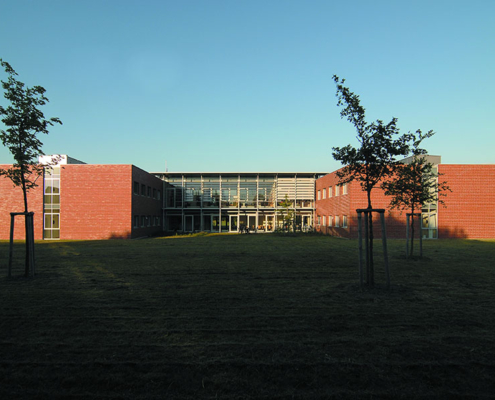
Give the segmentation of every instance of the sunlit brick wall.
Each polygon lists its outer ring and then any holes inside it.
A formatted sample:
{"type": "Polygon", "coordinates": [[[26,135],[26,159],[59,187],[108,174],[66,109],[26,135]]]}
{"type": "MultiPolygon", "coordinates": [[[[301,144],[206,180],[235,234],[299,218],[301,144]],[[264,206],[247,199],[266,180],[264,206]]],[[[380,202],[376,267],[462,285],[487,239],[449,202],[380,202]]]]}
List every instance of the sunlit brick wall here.
{"type": "Polygon", "coordinates": [[[468,238],[472,239],[495,238],[495,165],[456,165],[440,164],[439,171],[443,175],[438,179],[446,181],[452,191],[444,199],[447,208],[439,207],[438,218],[439,238],[468,238]]]}
{"type": "MultiPolygon", "coordinates": [[[[321,232],[331,235],[352,238],[357,238],[358,234],[358,221],[356,209],[366,209],[368,205],[367,193],[363,191],[359,182],[355,181],[347,184],[347,194],[343,194],[341,186],[339,196],[335,196],[335,188],[339,181],[335,171],[321,178],[316,181],[316,193],[320,192],[321,199],[316,201],[316,215],[325,216],[327,219],[326,227],[321,226],[321,232]],[[348,215],[348,228],[336,227],[328,227],[328,214],[333,216],[333,225],[335,225],[335,216],[339,214],[340,224],[342,224],[342,215],[348,215]],[[328,196],[329,186],[332,186],[332,197],[328,196]],[[323,199],[323,189],[326,189],[326,199],[323,199]]],[[[406,216],[404,211],[401,215],[400,211],[389,209],[390,197],[385,196],[383,191],[378,187],[372,190],[371,199],[372,205],[374,209],[385,209],[385,221],[388,238],[401,238],[405,237],[405,232],[406,216]]],[[[377,239],[381,237],[381,228],[380,217],[378,213],[373,213],[373,219],[374,235],[377,239]]],[[[416,226],[419,230],[419,220],[416,226]]]]}
{"type": "Polygon", "coordinates": [[[60,239],[79,239],[90,240],[116,238],[130,238],[132,233],[131,201],[132,195],[132,165],[85,165],[71,164],[62,166],[61,173],[61,200],[60,239]]]}
{"type": "MultiPolygon", "coordinates": [[[[6,240],[10,238],[10,212],[24,212],[24,205],[23,196],[21,187],[14,187],[11,180],[0,175],[0,240],[6,240]]],[[[28,194],[28,203],[29,211],[34,212],[34,234],[36,240],[42,239],[43,235],[43,177],[41,176],[37,182],[39,186],[31,190],[28,194]]],[[[24,216],[17,216],[15,219],[15,225],[14,238],[17,240],[25,240],[24,216]]],[[[10,168],[12,165],[0,165],[1,169],[10,168]]]]}

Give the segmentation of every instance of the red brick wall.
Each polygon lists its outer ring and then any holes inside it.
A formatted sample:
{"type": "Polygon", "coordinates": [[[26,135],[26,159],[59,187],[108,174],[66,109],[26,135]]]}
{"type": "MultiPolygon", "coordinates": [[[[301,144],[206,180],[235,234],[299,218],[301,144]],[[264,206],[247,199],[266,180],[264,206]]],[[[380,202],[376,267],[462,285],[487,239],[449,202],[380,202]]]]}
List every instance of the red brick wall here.
{"type": "Polygon", "coordinates": [[[342,188],[340,188],[340,195],[335,197],[335,188],[339,180],[338,179],[335,172],[334,172],[316,180],[316,208],[315,223],[316,229],[323,233],[337,236],[350,237],[353,230],[352,226],[351,211],[350,205],[351,201],[350,187],[348,184],[348,194],[344,195],[342,193],[342,188]],[[335,227],[335,216],[338,215],[340,219],[340,225],[342,225],[342,217],[347,214],[348,222],[347,228],[335,227]],[[332,215],[332,227],[328,227],[328,216],[332,215]],[[332,186],[332,196],[329,198],[329,187],[332,186]],[[318,228],[318,216],[321,216],[321,222],[318,228]],[[326,199],[323,199],[323,190],[325,190],[326,195],[326,199]],[[318,200],[318,191],[320,191],[320,200],[318,200]],[[323,218],[325,218],[325,224],[323,224],[323,218]]]}
{"type": "MultiPolygon", "coordinates": [[[[24,212],[24,207],[23,196],[21,187],[14,187],[11,180],[3,176],[0,176],[0,240],[8,240],[10,237],[10,212],[24,212]]],[[[28,192],[28,203],[29,211],[34,212],[34,230],[35,240],[40,240],[43,236],[43,177],[41,176],[37,182],[40,185],[28,192]]],[[[17,240],[25,240],[24,216],[17,216],[15,219],[15,225],[14,238],[17,240]]],[[[12,165],[0,165],[0,168],[5,169],[10,168],[12,165]]]]}
{"type": "Polygon", "coordinates": [[[438,179],[446,181],[451,190],[444,199],[446,208],[439,204],[438,218],[439,238],[468,238],[472,239],[495,238],[495,165],[448,165],[440,164],[439,171],[443,175],[438,179]]]}
{"type": "Polygon", "coordinates": [[[118,238],[130,238],[132,234],[131,204],[132,196],[132,165],[104,165],[71,164],[61,166],[61,184],[60,239],[81,239],[88,240],[118,238]]]}
{"type": "Polygon", "coordinates": [[[132,220],[133,227],[132,238],[148,236],[161,233],[163,230],[162,226],[163,222],[162,214],[164,193],[163,192],[163,182],[164,181],[134,166],[132,168],[132,184],[134,189],[134,182],[139,183],[139,194],[135,194],[133,188],[132,203],[132,220]],[[134,217],[139,217],[139,222],[138,227],[134,227],[134,217]],[[141,195],[141,186],[145,185],[145,195],[141,195]],[[142,217],[145,217],[145,228],[141,223],[142,217]],[[148,197],[148,187],[151,192],[148,197]],[[148,225],[149,216],[152,219],[148,225]],[[154,199],[154,191],[157,193],[154,199]],[[155,222],[158,216],[158,224],[155,222]]]}
{"type": "MultiPolygon", "coordinates": [[[[343,195],[341,190],[340,196],[335,196],[335,187],[339,181],[335,171],[321,178],[316,181],[316,193],[326,187],[327,195],[327,199],[316,200],[316,215],[326,216],[330,215],[334,216],[339,214],[341,224],[343,215],[348,215],[348,228],[324,227],[320,227],[323,233],[350,238],[357,238],[358,234],[358,221],[356,209],[364,209],[368,207],[367,193],[363,191],[359,182],[354,181],[346,185],[348,194],[343,195]],[[332,186],[333,196],[328,198],[328,186],[332,186]]],[[[384,195],[383,191],[378,186],[371,192],[371,201],[374,209],[385,209],[385,221],[388,238],[401,238],[405,237],[405,229],[406,217],[405,213],[401,214],[398,210],[389,210],[390,198],[384,195]]],[[[374,237],[381,237],[381,228],[380,217],[378,213],[373,213],[374,237]]]]}

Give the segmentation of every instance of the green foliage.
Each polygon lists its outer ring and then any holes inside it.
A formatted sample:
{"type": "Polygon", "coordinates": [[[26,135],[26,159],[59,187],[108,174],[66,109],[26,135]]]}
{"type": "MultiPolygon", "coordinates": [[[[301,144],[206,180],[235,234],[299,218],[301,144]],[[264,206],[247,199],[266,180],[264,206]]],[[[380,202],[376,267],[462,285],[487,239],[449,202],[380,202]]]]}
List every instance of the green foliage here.
{"type": "Polygon", "coordinates": [[[333,78],[337,87],[338,106],[343,106],[340,115],[354,125],[357,133],[356,137],[360,145],[358,148],[348,145],[344,147],[333,147],[333,155],[334,159],[341,162],[343,166],[337,173],[341,185],[355,180],[359,182],[362,188],[368,195],[368,208],[372,208],[371,199],[371,191],[379,183],[393,174],[393,167],[397,157],[407,155],[409,151],[410,134],[399,135],[399,130],[397,126],[397,119],[393,118],[388,124],[380,120],[370,123],[366,122],[365,115],[365,108],[361,105],[359,97],[342,84],[346,81],[334,75],[333,78]]]}
{"type": "MultiPolygon", "coordinates": [[[[362,189],[367,193],[367,208],[372,210],[371,192],[375,186],[390,178],[394,172],[394,168],[397,156],[406,156],[409,151],[410,134],[399,135],[399,130],[397,126],[397,119],[393,118],[389,123],[384,123],[381,119],[371,123],[366,122],[365,109],[361,104],[359,96],[349,90],[344,84],[345,80],[333,75],[337,90],[338,106],[342,106],[341,117],[346,119],[353,124],[356,129],[359,146],[356,148],[350,145],[343,147],[333,147],[333,158],[341,162],[343,166],[337,173],[340,184],[356,181],[360,184],[362,189]]],[[[367,283],[369,287],[374,287],[373,244],[373,222],[372,211],[368,215],[368,227],[369,231],[365,233],[370,249],[366,259],[367,277],[367,283]]]]}
{"type": "Polygon", "coordinates": [[[25,204],[25,212],[28,212],[26,193],[32,188],[36,186],[36,181],[43,169],[38,162],[38,157],[43,154],[41,141],[37,134],[48,134],[48,127],[56,124],[62,124],[59,118],[46,119],[39,108],[49,101],[45,94],[46,90],[42,86],[27,87],[15,78],[18,74],[8,63],[0,59],[0,63],[8,75],[7,81],[1,81],[4,92],[4,96],[10,104],[6,107],[0,106],[0,115],[6,130],[0,130],[0,138],[3,145],[9,149],[15,161],[12,168],[0,170],[0,174],[9,178],[15,186],[21,186],[24,194],[25,204]]]}
{"type": "Polygon", "coordinates": [[[279,210],[280,215],[283,220],[283,230],[288,230],[291,225],[294,232],[294,222],[295,224],[294,217],[295,215],[293,207],[293,202],[289,199],[287,193],[283,201],[279,203],[279,207],[281,207],[279,210]]]}
{"type": "Polygon", "coordinates": [[[411,162],[407,164],[400,162],[395,165],[395,178],[384,183],[385,194],[392,197],[389,207],[404,210],[409,210],[413,213],[425,204],[432,203],[436,203],[445,204],[441,197],[446,196],[446,192],[450,190],[446,182],[438,182],[438,177],[441,176],[431,162],[428,162],[427,155],[427,151],[419,147],[423,140],[434,135],[433,130],[424,134],[418,129],[413,137],[412,157],[411,162]]]}
{"type": "Polygon", "coordinates": [[[383,183],[382,187],[385,191],[385,195],[392,197],[390,207],[394,209],[406,210],[412,213],[412,230],[410,252],[409,256],[413,255],[414,233],[414,213],[421,210],[422,206],[431,203],[445,204],[441,197],[446,196],[448,191],[451,191],[446,181],[441,182],[437,181],[440,175],[432,163],[428,161],[426,149],[420,148],[422,141],[434,135],[434,132],[430,130],[424,135],[421,130],[417,130],[415,134],[410,134],[413,139],[412,150],[412,157],[409,163],[398,162],[394,167],[394,171],[395,175],[394,179],[383,183]]]}

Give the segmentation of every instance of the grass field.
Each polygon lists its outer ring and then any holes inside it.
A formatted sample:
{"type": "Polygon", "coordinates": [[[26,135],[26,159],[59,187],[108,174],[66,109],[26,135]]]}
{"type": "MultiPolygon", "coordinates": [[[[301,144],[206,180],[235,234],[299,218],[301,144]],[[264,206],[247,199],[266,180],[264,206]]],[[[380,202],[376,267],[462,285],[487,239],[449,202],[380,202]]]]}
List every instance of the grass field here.
{"type": "Polygon", "coordinates": [[[0,242],[0,327],[0,399],[303,399],[358,398],[495,398],[495,241],[426,241],[424,260],[407,260],[403,257],[404,241],[389,241],[392,291],[383,290],[384,274],[377,254],[377,290],[360,292],[358,283],[356,242],[321,236],[283,236],[258,234],[160,238],[133,241],[37,242],[37,276],[33,279],[22,278],[23,244],[16,244],[16,267],[13,279],[6,278],[8,242],[0,242]]]}

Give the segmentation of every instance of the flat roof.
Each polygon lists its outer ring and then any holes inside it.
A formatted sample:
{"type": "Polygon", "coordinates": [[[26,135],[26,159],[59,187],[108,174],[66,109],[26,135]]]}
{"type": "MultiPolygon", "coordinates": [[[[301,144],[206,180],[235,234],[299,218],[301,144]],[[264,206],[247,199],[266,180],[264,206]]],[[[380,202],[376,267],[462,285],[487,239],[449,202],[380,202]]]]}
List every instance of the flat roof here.
{"type": "Polygon", "coordinates": [[[171,175],[292,175],[290,176],[297,175],[326,175],[330,172],[150,172],[150,174],[171,175]]]}

